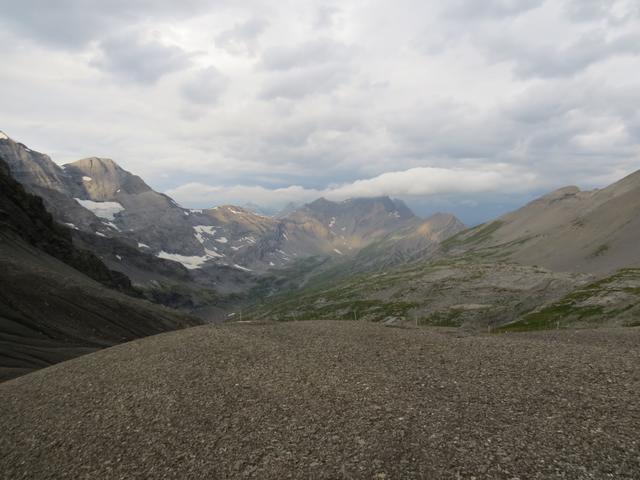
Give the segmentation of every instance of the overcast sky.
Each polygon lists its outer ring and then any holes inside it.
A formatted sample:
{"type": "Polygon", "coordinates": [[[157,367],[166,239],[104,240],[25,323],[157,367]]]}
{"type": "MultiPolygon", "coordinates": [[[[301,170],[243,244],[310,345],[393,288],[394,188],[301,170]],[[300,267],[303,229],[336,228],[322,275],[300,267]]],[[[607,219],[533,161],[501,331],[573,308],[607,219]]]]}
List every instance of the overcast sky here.
{"type": "Polygon", "coordinates": [[[638,0],[370,0],[364,1],[99,0],[0,0],[0,42],[2,46],[0,130],[62,163],[89,156],[108,156],[184,205],[196,207],[250,202],[272,206],[311,200],[321,195],[334,199],[385,194],[403,198],[420,213],[449,209],[471,224],[511,208],[541,192],[571,183],[586,188],[605,185],[640,168],[640,8],[638,0]]]}

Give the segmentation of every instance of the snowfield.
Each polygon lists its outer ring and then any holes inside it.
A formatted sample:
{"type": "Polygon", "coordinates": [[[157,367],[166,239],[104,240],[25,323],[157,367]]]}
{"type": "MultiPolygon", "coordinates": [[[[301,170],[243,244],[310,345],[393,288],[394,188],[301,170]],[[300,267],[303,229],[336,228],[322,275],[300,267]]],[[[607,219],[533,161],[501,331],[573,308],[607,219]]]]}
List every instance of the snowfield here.
{"type": "Polygon", "coordinates": [[[174,261],[180,263],[188,269],[197,269],[202,267],[202,265],[211,257],[203,256],[187,256],[160,251],[157,255],[157,257],[165,259],[174,261]]]}
{"type": "Polygon", "coordinates": [[[78,198],[74,198],[80,205],[89,210],[93,213],[98,217],[109,220],[114,220],[115,215],[125,210],[125,209],[120,203],[116,202],[97,202],[90,200],[83,200],[78,198]]]}
{"type": "Polygon", "coordinates": [[[215,228],[211,226],[202,225],[198,225],[193,227],[193,228],[196,233],[194,234],[196,238],[200,243],[204,243],[205,239],[204,235],[211,236],[211,237],[215,236],[216,230],[215,228]]]}

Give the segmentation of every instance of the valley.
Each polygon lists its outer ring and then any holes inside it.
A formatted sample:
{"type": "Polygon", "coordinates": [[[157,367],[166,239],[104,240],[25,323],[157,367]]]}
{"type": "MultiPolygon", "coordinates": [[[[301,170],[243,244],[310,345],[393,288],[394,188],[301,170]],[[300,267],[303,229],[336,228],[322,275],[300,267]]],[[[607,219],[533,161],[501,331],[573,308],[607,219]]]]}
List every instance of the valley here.
{"type": "Polygon", "coordinates": [[[0,0],[0,480],[640,480],[640,0],[343,0],[271,1],[187,0],[0,0]]]}
{"type": "Polygon", "coordinates": [[[0,137],[0,415],[0,478],[372,478],[567,479],[599,478],[634,479],[640,469],[637,434],[640,418],[634,397],[640,385],[640,271],[639,242],[640,175],[636,173],[604,189],[586,192],[570,187],[555,191],[499,218],[469,229],[446,212],[419,219],[403,202],[383,196],[332,201],[322,198],[269,217],[232,204],[200,209],[183,208],[110,160],[93,157],[59,167],[52,160],[5,136],[0,137]]]}

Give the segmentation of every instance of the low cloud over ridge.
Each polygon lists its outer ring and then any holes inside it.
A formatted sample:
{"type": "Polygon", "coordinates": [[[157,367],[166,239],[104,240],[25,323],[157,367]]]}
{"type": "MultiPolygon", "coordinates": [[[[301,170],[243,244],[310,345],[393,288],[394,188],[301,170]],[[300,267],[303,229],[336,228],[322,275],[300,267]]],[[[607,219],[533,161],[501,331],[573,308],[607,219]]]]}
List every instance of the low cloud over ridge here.
{"type": "Polygon", "coordinates": [[[225,204],[242,204],[248,197],[254,203],[275,208],[281,207],[290,202],[303,203],[322,197],[337,201],[357,197],[374,197],[386,195],[392,197],[419,197],[441,195],[487,193],[499,191],[505,193],[525,193],[540,187],[543,183],[535,174],[504,164],[497,164],[475,169],[452,169],[433,167],[418,167],[402,171],[388,172],[369,179],[364,179],[323,189],[306,188],[299,186],[291,186],[271,189],[258,186],[239,185],[231,186],[215,186],[198,183],[189,183],[166,192],[180,203],[187,205],[204,207],[225,204]]]}

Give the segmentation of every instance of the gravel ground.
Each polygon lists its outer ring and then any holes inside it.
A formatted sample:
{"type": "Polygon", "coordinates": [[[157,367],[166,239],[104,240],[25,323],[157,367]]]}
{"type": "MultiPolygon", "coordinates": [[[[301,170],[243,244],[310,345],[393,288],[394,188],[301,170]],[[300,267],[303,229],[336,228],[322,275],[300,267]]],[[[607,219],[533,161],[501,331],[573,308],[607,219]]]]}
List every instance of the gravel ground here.
{"type": "Polygon", "coordinates": [[[139,340],[47,368],[0,385],[0,478],[147,479],[285,478],[370,479],[446,478],[459,479],[639,479],[640,475],[640,329],[583,330],[517,334],[466,336],[452,330],[391,328],[363,322],[304,322],[280,324],[244,324],[198,327],[139,340]]]}

